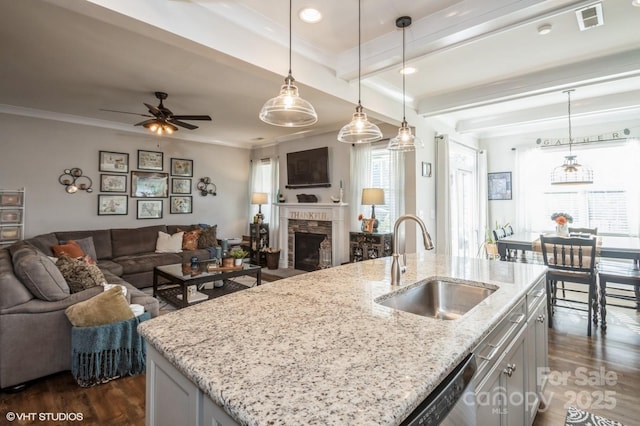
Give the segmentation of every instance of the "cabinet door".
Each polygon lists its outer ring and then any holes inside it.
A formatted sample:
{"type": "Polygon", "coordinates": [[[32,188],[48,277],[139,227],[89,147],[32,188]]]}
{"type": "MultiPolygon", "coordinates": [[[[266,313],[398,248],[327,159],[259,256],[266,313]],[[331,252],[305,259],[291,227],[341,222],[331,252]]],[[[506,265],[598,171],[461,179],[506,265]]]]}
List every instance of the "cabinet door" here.
{"type": "Polygon", "coordinates": [[[484,426],[500,426],[505,413],[506,402],[506,395],[502,383],[502,372],[497,364],[485,378],[476,390],[476,424],[484,426]]]}
{"type": "Polygon", "coordinates": [[[524,328],[514,341],[513,345],[506,355],[502,373],[508,398],[505,420],[505,425],[512,426],[523,425],[527,424],[526,419],[526,371],[525,332],[524,328]]]}
{"type": "Polygon", "coordinates": [[[548,365],[548,321],[546,303],[541,303],[541,304],[537,311],[535,331],[535,355],[537,372],[536,381],[538,394],[542,394],[544,390],[544,386],[546,383],[546,373],[548,365]]]}

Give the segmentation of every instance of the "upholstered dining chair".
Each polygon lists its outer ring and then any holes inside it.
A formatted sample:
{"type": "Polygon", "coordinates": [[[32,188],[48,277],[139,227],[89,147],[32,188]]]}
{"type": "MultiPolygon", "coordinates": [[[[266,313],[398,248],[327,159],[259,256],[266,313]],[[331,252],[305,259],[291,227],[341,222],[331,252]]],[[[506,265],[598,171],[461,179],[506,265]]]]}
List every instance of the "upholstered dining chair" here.
{"type": "Polygon", "coordinates": [[[598,294],[596,290],[597,282],[597,273],[595,265],[597,239],[593,236],[589,238],[575,237],[561,237],[540,235],[540,241],[544,263],[548,268],[546,279],[547,283],[547,304],[549,319],[549,327],[552,327],[552,318],[555,308],[564,308],[588,312],[588,326],[587,335],[591,337],[592,321],[597,325],[598,299],[598,294]],[[567,289],[568,293],[587,294],[586,302],[578,298],[570,299],[563,294],[562,298],[557,297],[557,282],[566,282],[579,284],[587,286],[587,290],[567,289]],[[566,304],[557,304],[558,301],[569,302],[566,304]],[[582,305],[586,305],[586,309],[576,305],[582,305]]]}

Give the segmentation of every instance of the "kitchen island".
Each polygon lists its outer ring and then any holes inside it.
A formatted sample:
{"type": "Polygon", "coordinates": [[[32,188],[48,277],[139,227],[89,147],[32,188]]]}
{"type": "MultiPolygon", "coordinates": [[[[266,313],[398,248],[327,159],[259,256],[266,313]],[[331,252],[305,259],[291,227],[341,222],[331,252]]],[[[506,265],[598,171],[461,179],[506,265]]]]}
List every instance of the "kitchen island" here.
{"type": "Polygon", "coordinates": [[[196,404],[203,399],[222,409],[217,412],[240,424],[263,425],[275,424],[398,425],[480,343],[543,278],[546,270],[544,266],[441,256],[423,252],[408,256],[408,267],[399,287],[390,286],[390,257],[340,266],[269,283],[167,314],[141,324],[139,328],[155,357],[147,365],[147,424],[163,424],[171,414],[181,419],[181,424],[202,423],[203,411],[196,404]],[[433,277],[470,281],[498,289],[459,319],[447,321],[425,317],[385,307],[375,302],[380,297],[433,277]],[[198,393],[194,402],[183,403],[150,390],[150,383],[176,381],[174,377],[156,377],[152,370],[159,357],[192,384],[198,393]],[[193,406],[194,413],[181,413],[184,406],[193,406]]]}

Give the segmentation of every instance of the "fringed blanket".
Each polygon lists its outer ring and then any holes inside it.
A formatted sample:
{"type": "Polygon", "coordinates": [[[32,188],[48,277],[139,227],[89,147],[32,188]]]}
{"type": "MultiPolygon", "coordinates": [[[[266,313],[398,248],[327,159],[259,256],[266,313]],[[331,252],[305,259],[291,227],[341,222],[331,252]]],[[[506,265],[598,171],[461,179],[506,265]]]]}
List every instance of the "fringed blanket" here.
{"type": "Polygon", "coordinates": [[[96,385],[126,375],[136,375],[145,372],[145,365],[146,349],[144,340],[137,332],[137,327],[140,322],[150,319],[150,314],[146,312],[141,315],[132,319],[95,327],[72,327],[72,375],[80,386],[85,387],[96,385]]]}

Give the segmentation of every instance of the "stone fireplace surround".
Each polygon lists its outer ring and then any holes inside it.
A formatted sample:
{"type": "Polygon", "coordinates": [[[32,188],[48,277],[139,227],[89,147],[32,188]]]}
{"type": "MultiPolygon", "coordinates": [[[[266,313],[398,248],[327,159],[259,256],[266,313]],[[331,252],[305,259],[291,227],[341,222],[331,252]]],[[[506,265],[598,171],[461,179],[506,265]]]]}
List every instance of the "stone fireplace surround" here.
{"type": "Polygon", "coordinates": [[[347,203],[278,203],[279,211],[279,237],[281,254],[279,268],[293,268],[294,260],[294,232],[310,232],[327,234],[331,243],[332,251],[332,265],[336,266],[349,261],[348,252],[348,226],[347,215],[349,210],[347,203]],[[326,231],[330,230],[330,234],[326,231]]]}

